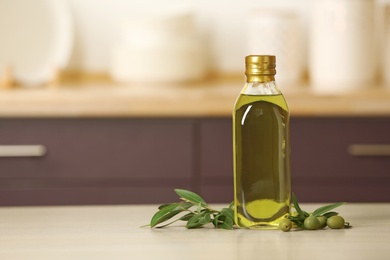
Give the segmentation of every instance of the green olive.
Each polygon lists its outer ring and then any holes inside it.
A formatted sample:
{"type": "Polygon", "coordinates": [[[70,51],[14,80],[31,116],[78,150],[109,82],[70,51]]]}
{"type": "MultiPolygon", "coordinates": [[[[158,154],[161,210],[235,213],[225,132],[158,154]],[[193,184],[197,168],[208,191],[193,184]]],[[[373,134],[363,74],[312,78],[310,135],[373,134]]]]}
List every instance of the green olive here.
{"type": "Polygon", "coordinates": [[[320,222],[317,218],[317,217],[310,216],[308,217],[304,220],[304,228],[308,230],[315,230],[319,228],[320,228],[320,222]]]}
{"type": "Polygon", "coordinates": [[[286,218],[282,220],[279,223],[279,229],[285,232],[286,232],[290,231],[293,225],[291,220],[286,218]]]}
{"type": "Polygon", "coordinates": [[[326,227],[327,223],[327,218],[324,216],[318,216],[317,219],[319,220],[320,224],[320,228],[322,228],[326,227]]]}
{"type": "Polygon", "coordinates": [[[328,227],[332,228],[333,229],[340,229],[344,227],[345,222],[344,218],[338,215],[334,216],[333,216],[329,218],[328,217],[327,223],[328,227]]]}

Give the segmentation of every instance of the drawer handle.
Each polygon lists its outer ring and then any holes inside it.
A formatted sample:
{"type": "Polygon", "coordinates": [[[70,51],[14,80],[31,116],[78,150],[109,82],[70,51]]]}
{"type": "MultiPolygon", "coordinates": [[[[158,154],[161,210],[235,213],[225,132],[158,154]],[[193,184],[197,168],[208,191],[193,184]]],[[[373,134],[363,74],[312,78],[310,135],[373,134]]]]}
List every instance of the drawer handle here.
{"type": "Polygon", "coordinates": [[[348,150],[349,154],[353,156],[370,156],[374,157],[379,156],[390,156],[390,145],[381,144],[376,145],[372,144],[356,144],[348,146],[348,150]]]}
{"type": "Polygon", "coordinates": [[[40,157],[45,155],[47,150],[45,146],[41,145],[0,145],[0,157],[40,157]]]}

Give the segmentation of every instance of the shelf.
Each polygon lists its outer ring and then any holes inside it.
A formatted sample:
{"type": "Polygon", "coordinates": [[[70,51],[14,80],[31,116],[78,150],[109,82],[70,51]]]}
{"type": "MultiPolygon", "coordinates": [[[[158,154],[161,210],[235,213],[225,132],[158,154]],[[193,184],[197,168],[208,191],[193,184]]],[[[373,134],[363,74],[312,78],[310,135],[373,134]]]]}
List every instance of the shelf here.
{"type": "MultiPolygon", "coordinates": [[[[0,89],[0,117],[115,117],[230,117],[235,100],[243,85],[243,78],[232,77],[187,84],[160,85],[130,84],[126,85],[107,82],[66,83],[55,87],[0,89]]],[[[338,95],[322,95],[314,93],[307,84],[282,89],[288,102],[292,116],[390,116],[390,88],[376,87],[338,95]]]]}

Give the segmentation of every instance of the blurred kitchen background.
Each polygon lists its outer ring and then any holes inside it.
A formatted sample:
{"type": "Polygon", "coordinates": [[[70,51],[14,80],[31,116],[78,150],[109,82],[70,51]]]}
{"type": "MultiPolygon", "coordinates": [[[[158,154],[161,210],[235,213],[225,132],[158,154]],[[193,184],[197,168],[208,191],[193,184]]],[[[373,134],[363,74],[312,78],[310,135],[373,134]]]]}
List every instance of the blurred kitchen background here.
{"type": "Polygon", "coordinates": [[[33,52],[40,47],[28,43],[39,36],[46,37],[51,41],[52,52],[60,52],[57,64],[50,64],[53,71],[93,74],[106,74],[116,81],[124,82],[143,81],[173,81],[198,80],[207,75],[241,74],[243,70],[243,56],[253,53],[272,53],[278,56],[279,81],[294,83],[312,77],[314,88],[329,92],[340,91],[340,84],[345,88],[372,83],[380,79],[390,85],[390,55],[387,47],[390,43],[390,18],[386,10],[387,0],[334,1],[330,0],[311,1],[307,0],[246,1],[226,3],[221,1],[185,1],[171,0],[121,1],[63,0],[30,2],[21,0],[13,1],[1,0],[4,12],[1,28],[4,41],[0,50],[0,67],[3,77],[12,70],[17,79],[21,73],[21,82],[29,85],[47,80],[48,76],[39,78],[27,77],[18,64],[25,62],[22,57],[12,57],[12,52],[33,52]],[[150,59],[159,67],[159,62],[165,64],[164,69],[155,71],[152,79],[149,74],[150,59]],[[27,50],[23,50],[15,41],[22,41],[27,50]],[[49,39],[44,33],[60,34],[49,39]],[[335,88],[329,88],[329,84],[335,84],[335,88]],[[37,33],[26,33],[27,29],[37,33]],[[52,28],[45,28],[49,22],[52,28]]]}
{"type": "MultiPolygon", "coordinates": [[[[310,1],[254,1],[246,0],[241,2],[207,1],[181,1],[177,0],[151,1],[102,1],[98,4],[94,1],[69,1],[73,11],[76,27],[76,35],[75,48],[70,64],[71,69],[103,72],[110,70],[110,50],[115,49],[118,43],[125,42],[126,34],[138,33],[138,37],[162,37],[158,41],[164,41],[164,34],[156,35],[160,30],[167,30],[167,35],[172,37],[168,51],[182,47],[194,52],[194,41],[198,42],[197,51],[203,51],[207,62],[203,64],[210,72],[226,74],[233,73],[243,73],[243,57],[249,53],[249,39],[251,34],[262,34],[263,27],[250,28],[251,18],[256,15],[256,11],[270,8],[269,13],[279,15],[273,9],[296,13],[298,19],[303,19],[295,30],[306,31],[307,19],[310,1]],[[142,27],[137,25],[134,21],[140,20],[144,23],[142,27]],[[140,34],[138,30],[144,30],[144,34],[140,34]],[[192,46],[182,46],[191,44],[192,46]]],[[[298,59],[306,60],[307,54],[300,49],[296,51],[305,56],[298,59]]],[[[269,26],[274,26],[272,19],[268,19],[269,26]]],[[[289,32],[275,32],[275,38],[278,34],[288,33],[289,32]]],[[[281,14],[279,23],[283,23],[283,14],[281,14]]],[[[297,37],[306,37],[306,35],[297,35],[297,37]]],[[[307,43],[302,39],[302,45],[307,43]]],[[[282,45],[287,43],[276,43],[282,45]]],[[[274,41],[279,39],[270,39],[274,41]]]]}
{"type": "MultiPolygon", "coordinates": [[[[183,57],[194,70],[198,70],[197,75],[188,75],[189,79],[203,73],[232,74],[243,73],[243,56],[253,53],[272,53],[278,55],[279,80],[293,81],[302,80],[311,62],[326,76],[318,75],[318,82],[324,77],[328,77],[331,72],[323,71],[326,66],[334,66],[353,55],[355,60],[340,65],[340,70],[355,74],[344,76],[356,78],[356,73],[367,74],[361,77],[365,84],[371,79],[376,78],[385,65],[381,58],[390,45],[390,41],[383,45],[386,34],[384,11],[385,0],[379,1],[319,1],[299,0],[295,1],[279,0],[274,1],[248,0],[238,2],[208,1],[102,1],[68,1],[73,14],[75,33],[74,49],[69,66],[70,70],[93,72],[110,72],[119,79],[134,79],[130,76],[121,75],[121,60],[115,62],[115,51],[126,57],[125,66],[143,66],[142,59],[170,59],[162,56],[148,57],[148,50],[144,45],[149,43],[151,52],[160,45],[161,52],[169,53],[173,59],[176,49],[184,48],[191,53],[183,57]],[[348,26],[350,32],[344,32],[350,38],[342,38],[335,23],[348,26]],[[338,48],[330,46],[326,37],[331,38],[340,37],[338,48]],[[318,51],[332,56],[335,61],[318,68],[317,63],[329,63],[329,58],[321,56],[318,51]],[[137,50],[139,56],[134,57],[131,48],[136,48],[143,44],[143,50],[137,50]],[[321,39],[310,37],[311,30],[323,35],[321,39]],[[350,68],[360,61],[364,64],[364,68],[350,68]],[[318,60],[310,61],[309,48],[315,56],[318,60]],[[204,60],[197,61],[201,55],[205,55],[204,60]],[[310,40],[317,45],[310,47],[310,40]],[[138,43],[132,37],[141,38],[138,43]],[[146,42],[148,38],[158,42],[146,42]],[[165,40],[166,35],[172,36],[165,40]],[[169,41],[166,46],[164,41],[169,41]],[[350,67],[343,69],[341,66],[350,67]],[[327,48],[331,49],[328,54],[327,48]]],[[[177,69],[179,75],[191,72],[177,69]]]]}
{"type": "Polygon", "coordinates": [[[211,202],[230,202],[232,198],[231,108],[244,82],[244,56],[251,54],[273,54],[277,56],[277,80],[289,103],[292,117],[292,161],[293,191],[304,201],[320,202],[338,200],[368,202],[389,201],[390,160],[390,0],[243,0],[239,1],[205,0],[189,1],[167,0],[0,0],[0,205],[107,204],[140,203],[162,203],[177,199],[172,188],[187,188],[199,193],[211,202]]]}

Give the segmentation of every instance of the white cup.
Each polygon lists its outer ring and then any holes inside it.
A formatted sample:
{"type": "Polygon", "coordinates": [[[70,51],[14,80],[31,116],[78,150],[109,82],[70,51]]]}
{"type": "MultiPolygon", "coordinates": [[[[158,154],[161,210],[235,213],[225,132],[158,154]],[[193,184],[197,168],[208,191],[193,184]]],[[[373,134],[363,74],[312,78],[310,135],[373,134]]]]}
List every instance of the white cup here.
{"type": "Polygon", "coordinates": [[[382,75],[385,86],[389,87],[390,89],[390,4],[384,6],[384,32],[383,37],[384,35],[382,50],[383,50],[382,63],[382,75]]]}
{"type": "Polygon", "coordinates": [[[268,54],[276,56],[277,69],[277,81],[283,90],[284,86],[295,84],[301,81],[304,69],[304,52],[301,22],[298,15],[291,11],[260,9],[254,11],[249,14],[246,27],[247,35],[247,48],[246,50],[248,55],[255,54],[268,54]]]}
{"type": "Polygon", "coordinates": [[[310,48],[309,59],[309,69],[312,88],[317,92],[324,93],[336,93],[345,92],[373,85],[376,72],[375,51],[374,0],[314,0],[312,3],[309,37],[310,48]]]}

